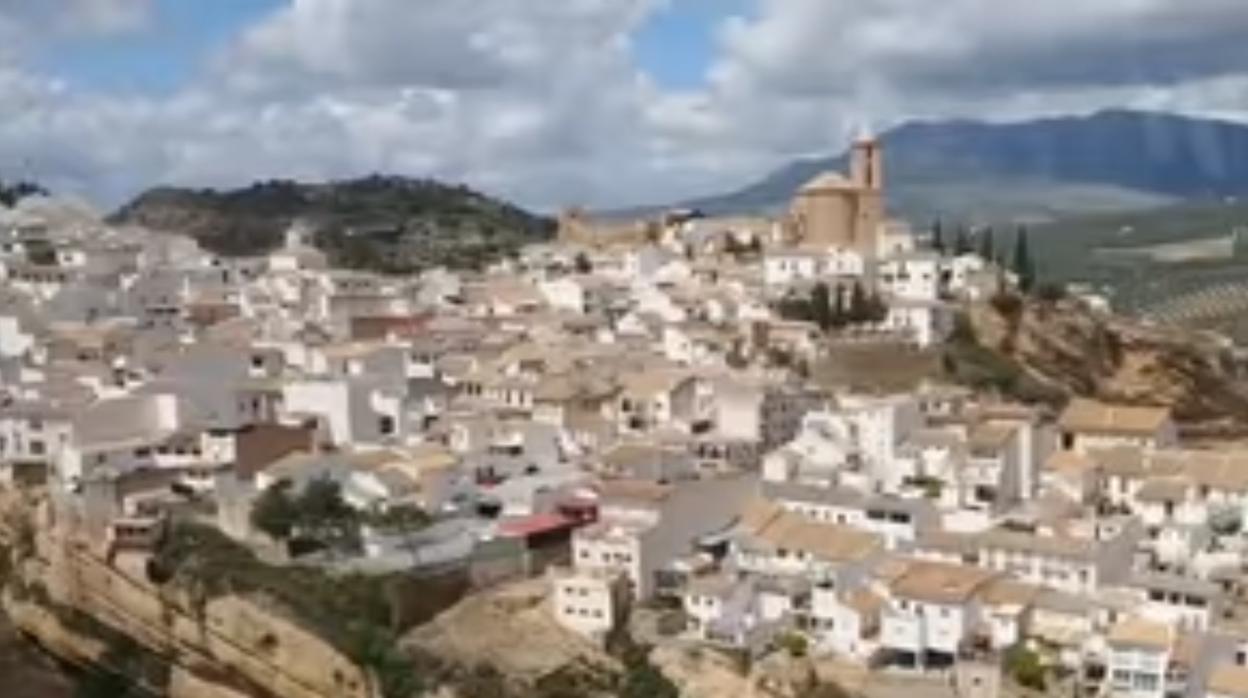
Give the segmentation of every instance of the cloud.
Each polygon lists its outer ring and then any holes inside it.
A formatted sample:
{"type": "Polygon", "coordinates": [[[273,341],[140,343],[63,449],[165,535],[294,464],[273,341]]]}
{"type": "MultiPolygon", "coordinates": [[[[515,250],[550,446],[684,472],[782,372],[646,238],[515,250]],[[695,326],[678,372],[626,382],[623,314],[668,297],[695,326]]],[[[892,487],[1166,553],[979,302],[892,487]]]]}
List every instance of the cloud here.
{"type": "Polygon", "coordinates": [[[128,33],[148,27],[153,14],[153,0],[61,0],[51,1],[29,0],[0,0],[0,28],[10,40],[46,39],[51,36],[107,36],[128,33]]]}
{"type": "Polygon", "coordinates": [[[1248,29],[1248,14],[1239,0],[1097,0],[1048,0],[1036,3],[996,2],[989,0],[949,0],[935,4],[919,0],[872,0],[865,2],[828,2],[824,0],[761,0],[758,16],[728,22],[720,33],[726,54],[714,70],[720,82],[745,81],[759,89],[782,94],[850,96],[876,88],[903,91],[1002,90],[1048,86],[1101,87],[1128,84],[1172,83],[1248,70],[1248,55],[1238,46],[1248,29]]]}
{"type": "MultiPolygon", "coordinates": [[[[725,20],[718,29],[718,54],[707,86],[681,91],[666,89],[636,67],[631,39],[653,12],[675,0],[292,0],[237,34],[211,58],[201,75],[171,95],[139,96],[77,91],[23,63],[21,46],[0,68],[0,162],[11,163],[0,176],[36,176],[50,185],[113,204],[152,184],[235,185],[270,177],[317,179],[383,172],[456,179],[543,209],[571,203],[605,206],[671,200],[741,184],[796,155],[834,151],[862,125],[882,127],[906,117],[972,116],[1002,118],[1129,104],[1242,117],[1248,104],[1248,52],[1231,50],[1232,38],[1248,34],[1248,17],[1237,0],[1049,0],[1033,3],[950,0],[936,5],[918,0],[760,0],[751,16],[725,20]]],[[[25,0],[0,0],[0,37],[8,27],[34,41],[155,29],[150,2],[142,0],[70,0],[63,17],[25,0]]]]}

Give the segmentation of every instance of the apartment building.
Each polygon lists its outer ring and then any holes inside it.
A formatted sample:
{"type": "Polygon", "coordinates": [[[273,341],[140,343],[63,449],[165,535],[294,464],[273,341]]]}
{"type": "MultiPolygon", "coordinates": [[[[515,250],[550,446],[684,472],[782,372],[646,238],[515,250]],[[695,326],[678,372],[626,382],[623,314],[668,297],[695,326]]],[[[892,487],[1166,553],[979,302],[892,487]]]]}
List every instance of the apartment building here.
{"type": "Polygon", "coordinates": [[[1171,693],[1171,664],[1176,638],[1174,630],[1168,625],[1135,617],[1128,617],[1114,625],[1109,632],[1106,639],[1108,658],[1107,665],[1110,695],[1116,698],[1163,698],[1171,693]]]}
{"type": "Polygon", "coordinates": [[[929,561],[915,561],[888,586],[889,600],[883,612],[880,645],[898,663],[925,668],[944,667],[954,664],[960,651],[972,638],[983,618],[983,607],[978,595],[998,573],[974,567],[929,561]]]}

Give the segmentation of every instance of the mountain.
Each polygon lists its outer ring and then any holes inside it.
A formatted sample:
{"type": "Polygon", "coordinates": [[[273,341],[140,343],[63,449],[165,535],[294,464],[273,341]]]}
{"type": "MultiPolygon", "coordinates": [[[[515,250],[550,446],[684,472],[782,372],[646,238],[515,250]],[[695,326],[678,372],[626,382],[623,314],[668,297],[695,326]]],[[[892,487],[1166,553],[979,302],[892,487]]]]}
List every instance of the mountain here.
{"type": "MultiPolygon", "coordinates": [[[[965,120],[906,123],[882,134],[888,202],[893,213],[919,222],[939,217],[968,220],[1047,219],[1071,213],[1109,212],[1144,208],[1191,199],[1207,199],[1248,193],[1248,125],[1152,112],[1109,110],[1087,116],[1050,118],[1013,123],[991,123],[965,120]]],[[[846,170],[847,158],[843,155],[795,161],[761,180],[733,192],[677,203],[675,208],[695,208],[714,215],[781,210],[800,186],[823,170],[846,170]]]]}
{"type": "Polygon", "coordinates": [[[260,254],[281,245],[285,231],[295,221],[305,221],[316,233],[314,239],[336,265],[390,272],[406,272],[430,266],[477,267],[511,253],[526,243],[549,238],[554,232],[554,222],[462,186],[452,186],[430,180],[376,176],[346,181],[310,184],[287,181],[269,181],[230,191],[161,187],[145,192],[110,216],[111,223],[138,225],[159,231],[190,235],[208,250],[224,255],[260,254]]]}

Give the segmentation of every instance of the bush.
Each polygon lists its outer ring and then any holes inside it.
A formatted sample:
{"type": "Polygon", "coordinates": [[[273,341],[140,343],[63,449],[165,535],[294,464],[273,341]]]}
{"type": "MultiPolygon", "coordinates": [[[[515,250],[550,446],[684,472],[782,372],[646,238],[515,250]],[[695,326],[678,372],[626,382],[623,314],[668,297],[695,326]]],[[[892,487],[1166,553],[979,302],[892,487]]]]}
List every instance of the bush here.
{"type": "Polygon", "coordinates": [[[1040,659],[1039,655],[1021,643],[1010,648],[1005,655],[1005,666],[1006,672],[1015,682],[1024,687],[1040,691],[1046,690],[1047,682],[1047,672],[1040,659]]]}
{"type": "Polygon", "coordinates": [[[251,521],[254,526],[276,540],[285,541],[300,539],[312,550],[319,547],[352,550],[358,550],[360,515],[343,500],[339,484],[327,478],[321,478],[309,482],[298,495],[292,494],[290,483],[285,481],[271,485],[254,503],[251,513],[251,521]]]}
{"type": "Polygon", "coordinates": [[[777,638],[777,645],[794,658],[801,658],[807,656],[809,647],[807,639],[802,635],[798,633],[788,633],[777,638]]]}
{"type": "Polygon", "coordinates": [[[1006,292],[996,293],[991,299],[990,302],[992,306],[997,312],[1001,316],[1008,319],[1014,319],[1021,315],[1023,308],[1023,301],[1021,297],[1012,293],[1006,292]]]}

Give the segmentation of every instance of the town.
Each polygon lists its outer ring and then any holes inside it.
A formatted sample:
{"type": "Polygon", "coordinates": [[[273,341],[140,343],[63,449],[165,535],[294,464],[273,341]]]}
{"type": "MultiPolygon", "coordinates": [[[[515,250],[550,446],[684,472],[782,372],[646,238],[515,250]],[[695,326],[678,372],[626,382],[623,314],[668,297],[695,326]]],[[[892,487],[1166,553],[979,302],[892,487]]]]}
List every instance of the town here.
{"type": "MultiPolygon", "coordinates": [[[[1049,302],[1107,314],[1103,299],[1076,289],[1041,289],[1021,232],[995,253],[888,218],[881,144],[864,137],[852,146],[848,172],[822,174],[794,193],[789,209],[771,217],[715,217],[684,210],[642,220],[605,219],[574,209],[560,216],[557,235],[476,272],[438,268],[404,276],[331,268],[310,224],[295,221],[278,250],[250,258],[214,256],[187,237],[14,209],[1,221],[0,454],[7,516],[4,539],[26,589],[6,592],[5,608],[16,624],[54,650],[60,636],[35,607],[73,607],[154,650],[190,646],[195,604],[162,589],[202,547],[234,545],[271,569],[313,570],[350,581],[397,574],[421,580],[462,572],[471,598],[518,585],[538,591],[541,615],[587,647],[606,647],[626,635],[647,647],[724,653],[750,665],[776,655],[826,661],[842,672],[919,681],[924,695],[1007,696],[1023,689],[1059,695],[1248,697],[1248,599],[1244,588],[1248,447],[1188,443],[1166,405],[1113,404],[1079,396],[1054,404],[936,378],[875,390],[869,369],[839,385],[822,378],[839,349],[922,356],[964,332],[971,304],[1049,302]]],[[[234,582],[199,579],[205,654],[284,696],[378,696],[377,680],[329,639],[285,627],[218,588],[234,582]]]]}

